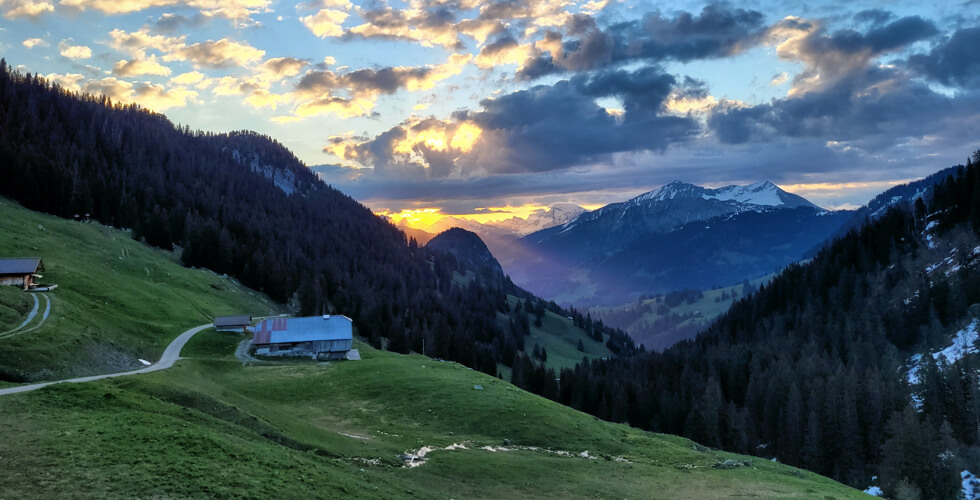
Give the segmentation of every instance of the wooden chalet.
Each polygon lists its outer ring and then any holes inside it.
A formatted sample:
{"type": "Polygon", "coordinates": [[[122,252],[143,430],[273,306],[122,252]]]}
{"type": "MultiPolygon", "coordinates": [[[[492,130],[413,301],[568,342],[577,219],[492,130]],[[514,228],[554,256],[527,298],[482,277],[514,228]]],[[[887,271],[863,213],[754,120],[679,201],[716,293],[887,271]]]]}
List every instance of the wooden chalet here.
{"type": "Polygon", "coordinates": [[[227,331],[240,333],[244,334],[252,321],[252,317],[248,315],[239,315],[237,316],[225,316],[215,318],[213,325],[217,331],[227,331]]]}
{"type": "Polygon", "coordinates": [[[10,259],[0,259],[0,285],[18,286],[25,290],[29,290],[37,286],[36,280],[42,277],[39,273],[45,271],[43,261],[39,258],[12,258],[10,259]]]}

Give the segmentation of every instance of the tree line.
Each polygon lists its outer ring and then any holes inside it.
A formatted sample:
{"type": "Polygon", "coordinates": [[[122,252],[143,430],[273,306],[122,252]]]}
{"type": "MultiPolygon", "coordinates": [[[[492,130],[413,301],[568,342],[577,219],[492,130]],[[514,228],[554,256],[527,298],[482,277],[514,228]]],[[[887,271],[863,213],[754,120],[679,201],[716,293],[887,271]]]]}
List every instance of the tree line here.
{"type": "Polygon", "coordinates": [[[938,366],[931,355],[922,354],[918,384],[905,380],[912,355],[938,351],[949,343],[949,335],[980,315],[980,239],[980,151],[912,206],[899,206],[827,245],[809,263],[792,265],[750,297],[742,299],[695,340],[683,342],[661,353],[641,352],[627,358],[584,362],[560,373],[560,402],[601,417],[660,432],[685,435],[705,445],[768,457],[823,474],[864,489],[875,475],[888,497],[958,498],[960,470],[980,464],[980,355],[969,355],[952,366],[938,366]],[[949,243],[940,251],[930,250],[930,239],[949,243]],[[948,257],[948,265],[938,270],[930,267],[948,257]]]}
{"type": "MultiPolygon", "coordinates": [[[[103,96],[76,94],[35,75],[17,73],[0,60],[0,193],[29,208],[67,218],[88,217],[108,225],[132,230],[133,237],[157,247],[179,251],[183,265],[206,268],[231,276],[301,314],[342,313],[353,318],[358,333],[376,347],[388,346],[400,352],[415,351],[450,360],[496,375],[499,364],[510,365],[514,358],[511,347],[523,344],[518,332],[499,316],[507,313],[507,295],[540,302],[499,273],[485,274],[473,281],[455,279],[468,270],[452,256],[421,247],[395,227],[351,198],[319,181],[291,152],[271,138],[245,131],[220,134],[192,131],[135,105],[120,105],[103,96]]],[[[633,347],[624,333],[607,329],[610,340],[629,353],[633,347]]]]}

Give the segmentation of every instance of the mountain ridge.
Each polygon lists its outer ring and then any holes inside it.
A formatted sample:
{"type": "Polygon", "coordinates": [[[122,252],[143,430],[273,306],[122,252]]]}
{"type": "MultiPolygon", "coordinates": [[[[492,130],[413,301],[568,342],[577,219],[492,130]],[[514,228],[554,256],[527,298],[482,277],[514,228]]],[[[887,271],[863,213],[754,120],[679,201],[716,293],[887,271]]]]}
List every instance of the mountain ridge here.
{"type": "Polygon", "coordinates": [[[730,285],[762,276],[803,257],[804,252],[825,240],[849,217],[850,212],[826,210],[797,195],[788,193],[769,181],[715,188],[707,188],[684,182],[674,181],[649,192],[580,215],[566,224],[531,233],[517,242],[522,259],[501,259],[505,269],[519,285],[554,300],[591,305],[625,302],[647,293],[664,293],[680,289],[730,285]],[[661,260],[665,255],[651,253],[656,249],[683,260],[685,253],[703,255],[706,263],[696,269],[698,275],[716,276],[716,281],[705,283],[702,278],[685,279],[681,274],[664,281],[664,274],[675,262],[661,260]],[[611,274],[602,270],[612,268],[626,274],[611,274]],[[741,266],[742,271],[732,271],[741,264],[755,261],[751,266],[741,266]],[[671,245],[681,248],[680,252],[672,251],[671,245]]]}
{"type": "Polygon", "coordinates": [[[453,227],[435,236],[425,246],[430,249],[452,255],[469,267],[477,269],[488,269],[493,273],[503,274],[502,268],[485,244],[476,233],[457,227],[453,227]]]}

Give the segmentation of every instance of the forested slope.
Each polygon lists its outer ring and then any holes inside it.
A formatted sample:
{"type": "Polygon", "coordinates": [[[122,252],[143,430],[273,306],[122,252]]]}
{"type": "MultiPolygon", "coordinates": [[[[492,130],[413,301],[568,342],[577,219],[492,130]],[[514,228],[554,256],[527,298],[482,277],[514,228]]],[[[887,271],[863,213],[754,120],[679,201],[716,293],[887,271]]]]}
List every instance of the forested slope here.
{"type": "MultiPolygon", "coordinates": [[[[343,313],[353,318],[359,333],[377,347],[387,337],[395,351],[421,350],[424,338],[428,354],[496,374],[498,364],[511,364],[523,332],[502,327],[496,314],[509,312],[507,293],[537,301],[501,275],[477,282],[459,282],[452,277],[463,266],[454,258],[408,243],[403,233],[354,200],[319,181],[295,156],[274,140],[248,132],[213,135],[175,126],[164,117],[133,105],[121,106],[101,97],[74,94],[39,77],[12,72],[4,60],[0,64],[0,193],[32,209],[64,217],[89,217],[112,226],[132,229],[134,237],[161,248],[178,248],[183,264],[237,277],[244,285],[261,291],[300,314],[343,313]]],[[[620,350],[631,351],[633,346],[623,334],[607,330],[620,350]]]]}
{"type": "Polygon", "coordinates": [[[809,263],[791,266],[753,296],[738,302],[697,340],[684,342],[662,353],[642,353],[627,359],[587,362],[561,373],[561,402],[602,417],[662,432],[686,435],[706,445],[776,458],[863,488],[876,476],[888,496],[917,491],[929,498],[956,498],[961,470],[980,463],[980,391],[976,350],[950,366],[937,366],[933,356],[922,356],[917,379],[906,377],[914,354],[938,351],[950,345],[951,334],[967,327],[980,308],[980,271],[980,151],[956,177],[949,176],[913,206],[898,204],[879,218],[829,244],[809,263]]]}

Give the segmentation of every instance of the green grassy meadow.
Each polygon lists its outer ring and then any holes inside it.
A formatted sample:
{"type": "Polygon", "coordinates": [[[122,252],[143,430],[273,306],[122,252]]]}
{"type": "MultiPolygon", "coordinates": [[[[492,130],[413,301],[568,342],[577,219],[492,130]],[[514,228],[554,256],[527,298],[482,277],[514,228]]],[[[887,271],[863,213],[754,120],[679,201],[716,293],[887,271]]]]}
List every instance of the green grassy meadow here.
{"type": "MultiPolygon", "coordinates": [[[[643,432],[621,424],[608,423],[521,390],[504,381],[452,363],[376,350],[358,341],[362,361],[321,363],[303,360],[244,364],[233,356],[243,336],[206,330],[195,336],[180,354],[185,358],[166,371],[74,384],[56,384],[36,391],[0,396],[0,498],[657,498],[862,498],[864,494],[822,477],[768,461],[709,450],[682,438],[643,432]],[[427,447],[426,461],[417,467],[406,467],[401,456],[427,447]],[[713,468],[727,458],[744,464],[732,469],[713,468]]],[[[53,310],[45,323],[33,318],[22,334],[0,339],[0,388],[21,379],[50,379],[135,368],[137,358],[152,360],[183,330],[209,321],[216,315],[244,312],[260,315],[278,308],[260,294],[210,272],[179,267],[175,254],[147,247],[120,230],[32,213],[0,198],[0,256],[41,256],[47,268],[43,283],[58,283],[59,289],[37,297],[42,308],[48,299],[53,310]]],[[[583,356],[607,356],[611,353],[563,318],[549,312],[527,341],[547,347],[552,367],[571,366],[583,356]],[[574,348],[582,337],[586,354],[574,348]]],[[[18,327],[35,304],[32,296],[12,287],[0,288],[0,333],[18,327]]]]}
{"type": "MultiPolygon", "coordinates": [[[[39,381],[139,368],[138,358],[155,361],[169,342],[187,328],[210,321],[215,316],[238,313],[267,314],[278,307],[262,295],[208,271],[182,268],[175,253],[153,248],[133,240],[130,233],[94,223],[70,221],[30,211],[7,199],[0,198],[0,257],[41,257],[46,268],[41,284],[59,284],[56,290],[45,293],[51,302],[50,316],[43,325],[24,334],[0,338],[0,381],[39,381]]],[[[30,295],[12,287],[0,287],[0,333],[20,326],[33,304],[30,295]]],[[[27,329],[39,324],[45,303],[42,296],[41,310],[27,329]]]]}
{"type": "MultiPolygon", "coordinates": [[[[670,328],[663,329],[659,334],[671,334],[674,330],[687,329],[702,330],[708,326],[719,316],[729,310],[734,301],[744,297],[745,291],[742,284],[702,291],[704,296],[690,303],[685,300],[675,307],[668,307],[666,312],[657,311],[660,305],[666,306],[663,297],[642,300],[615,307],[593,307],[588,310],[596,318],[603,318],[605,322],[612,316],[624,316],[630,318],[629,322],[611,321],[607,324],[626,330],[637,344],[655,345],[658,332],[650,332],[648,327],[672,315],[681,316],[680,320],[670,328]],[[642,308],[642,313],[622,314],[642,308]]],[[[770,281],[775,276],[771,274],[749,281],[756,288],[770,281]]]]}
{"type": "Polygon", "coordinates": [[[774,498],[861,498],[863,494],[820,476],[769,461],[705,449],[685,439],[649,433],[603,421],[520,390],[510,384],[450,362],[439,362],[417,355],[397,355],[358,345],[364,359],[356,362],[264,364],[245,367],[231,355],[242,336],[206,330],[190,342],[181,355],[187,358],[168,371],[83,384],[64,384],[0,398],[0,416],[6,423],[0,454],[9,465],[1,471],[5,497],[194,498],[578,498],[724,498],[739,496],[774,498]],[[398,456],[425,446],[434,448],[421,466],[404,467],[398,456]],[[712,467],[725,459],[748,460],[749,465],[726,470],[712,467]],[[444,449],[456,443],[467,449],[444,449]]]}
{"type": "MultiPolygon", "coordinates": [[[[542,328],[531,325],[531,335],[525,339],[526,349],[529,353],[536,342],[548,351],[548,357],[546,364],[557,371],[563,368],[572,368],[584,358],[599,358],[616,356],[606,347],[605,342],[598,342],[590,338],[583,329],[575,326],[572,321],[547,310],[542,320],[542,328]],[[579,351],[576,346],[581,339],[585,351],[579,351]]],[[[606,341],[609,336],[603,336],[606,341]]]]}

